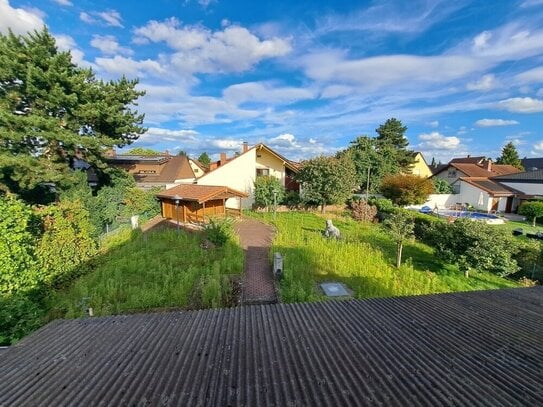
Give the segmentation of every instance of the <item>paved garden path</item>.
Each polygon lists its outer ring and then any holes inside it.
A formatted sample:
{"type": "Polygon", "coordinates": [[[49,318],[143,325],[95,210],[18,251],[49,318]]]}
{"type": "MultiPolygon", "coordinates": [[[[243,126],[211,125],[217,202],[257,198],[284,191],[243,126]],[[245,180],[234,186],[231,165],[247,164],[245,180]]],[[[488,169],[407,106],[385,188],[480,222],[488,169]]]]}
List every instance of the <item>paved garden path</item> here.
{"type": "Polygon", "coordinates": [[[241,300],[243,305],[252,304],[258,304],[277,303],[277,298],[271,264],[269,258],[269,252],[274,234],[274,229],[270,226],[253,219],[245,218],[236,224],[236,231],[240,237],[240,241],[245,253],[245,261],[241,300]]]}

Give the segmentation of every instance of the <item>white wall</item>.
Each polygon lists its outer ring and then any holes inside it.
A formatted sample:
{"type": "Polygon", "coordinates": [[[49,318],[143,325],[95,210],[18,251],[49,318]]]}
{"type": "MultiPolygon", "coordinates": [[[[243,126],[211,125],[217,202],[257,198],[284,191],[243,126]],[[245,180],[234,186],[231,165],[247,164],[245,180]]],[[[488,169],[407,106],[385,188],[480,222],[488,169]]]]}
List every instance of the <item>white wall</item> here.
{"type": "MultiPolygon", "coordinates": [[[[450,170],[446,169],[435,175],[435,177],[446,180],[449,184],[453,183],[461,177],[465,177],[467,175],[462,172],[456,169],[456,174],[453,176],[449,176],[449,171],[450,170]]],[[[453,167],[448,167],[451,168],[455,168],[453,167]]]]}
{"type": "MultiPolygon", "coordinates": [[[[463,181],[460,181],[460,194],[458,194],[461,199],[456,202],[468,203],[478,210],[485,212],[487,212],[491,209],[492,203],[492,197],[486,192],[474,186],[463,181]],[[482,193],[483,199],[483,203],[481,206],[479,203],[480,197],[482,193]]],[[[505,204],[504,207],[505,210],[505,204]]]]}
{"type": "Polygon", "coordinates": [[[520,191],[527,195],[537,195],[542,196],[543,194],[543,184],[529,183],[504,182],[500,182],[500,183],[512,188],[520,191]]]}
{"type": "MultiPolygon", "coordinates": [[[[242,198],[242,208],[250,208],[254,201],[253,194],[254,182],[256,175],[256,149],[252,149],[247,152],[224,164],[197,180],[197,184],[202,185],[209,185],[226,186],[248,194],[250,198],[242,198]]],[[[239,198],[231,198],[226,201],[226,206],[230,208],[239,208],[239,198]]]]}
{"type": "Polygon", "coordinates": [[[457,202],[460,202],[456,199],[460,196],[456,194],[431,194],[425,203],[421,205],[414,205],[409,207],[419,209],[423,207],[423,206],[427,206],[433,209],[436,207],[439,209],[443,209],[453,205],[457,202]]]}

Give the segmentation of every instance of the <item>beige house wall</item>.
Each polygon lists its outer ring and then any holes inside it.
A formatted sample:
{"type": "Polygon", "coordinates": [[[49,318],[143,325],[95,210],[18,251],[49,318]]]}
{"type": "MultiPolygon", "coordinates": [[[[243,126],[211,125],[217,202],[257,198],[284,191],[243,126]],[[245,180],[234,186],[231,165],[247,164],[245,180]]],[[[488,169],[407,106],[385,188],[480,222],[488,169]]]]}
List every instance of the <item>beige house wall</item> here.
{"type": "Polygon", "coordinates": [[[195,164],[193,160],[189,159],[189,163],[194,173],[196,178],[199,178],[205,174],[203,170],[196,164],[195,164]]]}
{"type": "Polygon", "coordinates": [[[415,160],[414,164],[412,168],[412,174],[425,178],[430,178],[428,177],[432,176],[432,172],[429,167],[424,160],[424,159],[420,153],[415,156],[415,160]]]}
{"type": "Polygon", "coordinates": [[[281,180],[282,185],[286,184],[285,183],[285,177],[286,175],[284,162],[274,155],[263,149],[261,149],[256,151],[256,169],[269,169],[269,175],[281,180]]]}
{"type": "MultiPolygon", "coordinates": [[[[242,208],[250,208],[254,201],[253,191],[254,189],[254,181],[256,177],[256,148],[249,151],[222,165],[216,169],[208,173],[203,177],[199,178],[196,183],[200,185],[208,185],[227,186],[231,188],[248,194],[249,198],[242,199],[242,208]]],[[[226,208],[239,208],[239,198],[231,198],[226,201],[226,208]]]]}

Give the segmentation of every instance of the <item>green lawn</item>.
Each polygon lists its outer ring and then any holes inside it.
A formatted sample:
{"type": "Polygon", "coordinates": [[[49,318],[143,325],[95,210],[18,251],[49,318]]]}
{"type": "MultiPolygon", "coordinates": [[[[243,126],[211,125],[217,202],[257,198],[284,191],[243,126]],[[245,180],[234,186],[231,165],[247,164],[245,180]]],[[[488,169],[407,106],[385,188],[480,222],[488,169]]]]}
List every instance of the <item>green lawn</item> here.
{"type": "Polygon", "coordinates": [[[277,251],[284,255],[284,277],[280,284],[282,300],[286,302],[312,301],[325,299],[317,287],[317,283],[327,281],[342,281],[352,290],[356,298],[366,298],[499,288],[516,286],[516,282],[488,273],[474,273],[467,279],[452,265],[443,263],[433,256],[433,251],[429,246],[416,242],[408,243],[404,249],[404,264],[399,270],[393,266],[395,258],[395,244],[381,229],[379,225],[360,223],[345,217],[334,218],[334,224],[342,231],[343,239],[339,241],[331,241],[322,237],[321,232],[324,228],[325,218],[306,212],[278,213],[275,220],[271,214],[256,213],[251,215],[276,225],[278,232],[274,241],[273,253],[277,251]]]}
{"type": "Polygon", "coordinates": [[[104,243],[112,249],[93,260],[90,273],[76,280],[71,286],[50,294],[48,319],[82,317],[86,307],[92,307],[95,315],[106,315],[166,308],[206,308],[230,305],[232,298],[232,276],[239,275],[243,269],[243,251],[235,241],[229,241],[221,248],[204,249],[200,247],[202,236],[182,231],[178,234],[175,230],[165,229],[146,233],[123,231],[111,241],[104,243]]]}

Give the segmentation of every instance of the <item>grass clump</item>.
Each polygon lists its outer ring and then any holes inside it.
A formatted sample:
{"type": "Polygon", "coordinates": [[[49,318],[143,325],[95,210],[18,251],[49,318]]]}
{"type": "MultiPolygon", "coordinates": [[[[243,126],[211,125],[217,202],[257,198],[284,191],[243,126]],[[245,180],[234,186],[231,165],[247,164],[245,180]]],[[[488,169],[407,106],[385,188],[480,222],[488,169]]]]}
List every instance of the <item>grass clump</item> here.
{"type": "Polygon", "coordinates": [[[51,296],[49,318],[71,318],[84,316],[86,308],[92,307],[95,315],[106,315],[166,308],[194,308],[227,306],[224,300],[228,297],[231,289],[230,278],[243,270],[243,254],[238,244],[231,239],[226,241],[222,247],[206,250],[201,247],[201,236],[181,231],[167,229],[147,233],[123,231],[112,241],[113,247],[94,262],[91,272],[77,280],[72,286],[58,291],[51,296]],[[121,244],[123,234],[129,234],[130,238],[121,244]]]}
{"type": "Polygon", "coordinates": [[[514,282],[489,273],[477,272],[467,279],[463,276],[456,266],[444,263],[434,257],[433,249],[422,243],[415,241],[406,242],[404,249],[405,262],[398,270],[394,266],[396,255],[396,243],[376,224],[358,222],[345,217],[334,218],[334,224],[342,231],[342,240],[327,240],[322,235],[325,219],[315,214],[304,212],[278,213],[275,221],[271,215],[261,213],[251,215],[274,224],[278,230],[271,253],[278,251],[284,255],[284,277],[280,284],[282,300],[286,302],[311,301],[326,299],[318,288],[318,283],[329,281],[342,281],[353,291],[355,298],[364,298],[422,294],[517,286],[514,282]]]}

